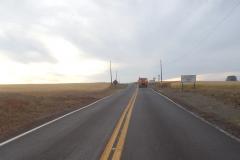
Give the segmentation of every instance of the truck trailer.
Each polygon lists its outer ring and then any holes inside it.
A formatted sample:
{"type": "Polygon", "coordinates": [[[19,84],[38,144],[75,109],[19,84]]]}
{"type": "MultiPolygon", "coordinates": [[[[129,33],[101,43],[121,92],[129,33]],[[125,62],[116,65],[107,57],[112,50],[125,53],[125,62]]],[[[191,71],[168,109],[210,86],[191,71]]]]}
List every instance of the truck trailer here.
{"type": "Polygon", "coordinates": [[[138,83],[139,88],[147,88],[148,86],[148,79],[146,78],[139,78],[138,83]]]}

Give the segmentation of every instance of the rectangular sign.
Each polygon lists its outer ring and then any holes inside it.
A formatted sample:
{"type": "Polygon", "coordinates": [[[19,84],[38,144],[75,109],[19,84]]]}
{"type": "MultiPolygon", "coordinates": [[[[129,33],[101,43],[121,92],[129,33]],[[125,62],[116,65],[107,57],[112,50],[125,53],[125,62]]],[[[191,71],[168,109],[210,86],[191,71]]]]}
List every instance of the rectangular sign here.
{"type": "Polygon", "coordinates": [[[196,81],[196,75],[181,75],[181,82],[184,83],[195,83],[196,81]]]}

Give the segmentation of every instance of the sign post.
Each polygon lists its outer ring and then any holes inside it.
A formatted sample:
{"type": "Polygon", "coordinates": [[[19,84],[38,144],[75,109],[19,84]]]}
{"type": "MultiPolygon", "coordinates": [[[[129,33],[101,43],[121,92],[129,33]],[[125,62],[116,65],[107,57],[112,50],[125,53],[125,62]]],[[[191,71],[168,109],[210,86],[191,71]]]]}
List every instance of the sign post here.
{"type": "Polygon", "coordinates": [[[183,91],[184,83],[192,83],[195,85],[193,86],[195,90],[196,86],[196,75],[181,75],[181,81],[182,87],[181,87],[183,91]]]}

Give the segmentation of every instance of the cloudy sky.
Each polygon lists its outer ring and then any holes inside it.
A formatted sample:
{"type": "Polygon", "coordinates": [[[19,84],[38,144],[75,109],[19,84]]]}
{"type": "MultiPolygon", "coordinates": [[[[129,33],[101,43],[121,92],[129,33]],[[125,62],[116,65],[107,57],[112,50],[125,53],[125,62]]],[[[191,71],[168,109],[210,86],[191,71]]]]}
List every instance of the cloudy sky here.
{"type": "Polygon", "coordinates": [[[118,71],[121,82],[135,81],[140,76],[145,76],[149,78],[156,77],[159,73],[159,60],[162,59],[163,63],[164,79],[169,79],[177,77],[182,74],[198,74],[200,79],[213,80],[222,80],[226,75],[233,74],[240,75],[240,0],[40,0],[0,0],[0,83],[44,83],[77,82],[109,81],[109,59],[113,61],[113,72],[118,71]]]}

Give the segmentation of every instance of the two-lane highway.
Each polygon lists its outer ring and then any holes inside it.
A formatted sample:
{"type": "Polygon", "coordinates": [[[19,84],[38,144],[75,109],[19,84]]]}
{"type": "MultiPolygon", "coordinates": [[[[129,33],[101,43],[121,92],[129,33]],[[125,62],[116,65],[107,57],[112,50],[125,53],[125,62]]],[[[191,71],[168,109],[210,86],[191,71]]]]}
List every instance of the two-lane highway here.
{"type": "Polygon", "coordinates": [[[111,135],[114,128],[123,111],[127,105],[135,90],[135,86],[129,86],[128,88],[115,94],[112,96],[102,100],[97,103],[63,118],[15,140],[0,147],[0,160],[80,160],[78,159],[84,160],[99,159],[99,158],[105,147],[106,143],[111,135]]]}
{"type": "Polygon", "coordinates": [[[130,85],[128,88],[85,108],[38,129],[3,145],[0,144],[0,160],[84,160],[107,159],[146,160],[154,159],[172,160],[211,160],[215,159],[222,160],[240,160],[240,143],[180,108],[175,104],[150,89],[136,89],[136,85],[130,85]]]}
{"type": "Polygon", "coordinates": [[[162,96],[149,89],[140,89],[132,115],[132,117],[123,154],[122,159],[127,160],[144,160],[148,159],[155,160],[153,159],[166,160],[240,160],[240,143],[224,134],[211,126],[190,114],[179,107],[162,96]]]}

